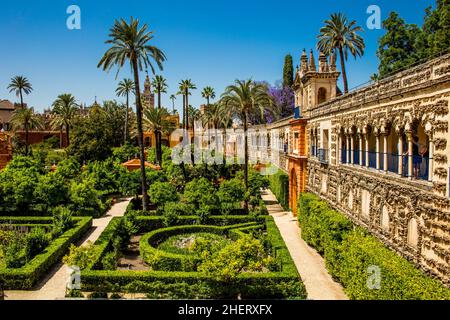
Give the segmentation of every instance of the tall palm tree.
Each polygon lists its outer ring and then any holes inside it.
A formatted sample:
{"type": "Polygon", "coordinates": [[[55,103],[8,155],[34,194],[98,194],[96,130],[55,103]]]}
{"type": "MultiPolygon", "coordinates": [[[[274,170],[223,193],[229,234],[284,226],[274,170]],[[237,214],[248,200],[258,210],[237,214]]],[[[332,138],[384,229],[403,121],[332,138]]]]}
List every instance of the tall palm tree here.
{"type": "Polygon", "coordinates": [[[144,125],[146,129],[154,132],[155,138],[157,142],[160,141],[156,145],[156,160],[158,165],[162,166],[162,149],[161,145],[162,137],[163,133],[168,133],[172,130],[175,129],[172,122],[168,120],[170,115],[166,108],[145,108],[143,112],[144,116],[144,125]]]}
{"type": "Polygon", "coordinates": [[[23,76],[16,76],[11,79],[11,82],[7,88],[8,88],[10,93],[15,91],[16,95],[16,96],[20,98],[21,107],[24,108],[24,105],[23,94],[29,95],[33,90],[32,86],[31,84],[27,78],[23,76]]]}
{"type": "Polygon", "coordinates": [[[170,99],[172,102],[172,113],[175,114],[175,104],[176,96],[177,95],[173,94],[171,96],[170,94],[170,99]]]}
{"type": "Polygon", "coordinates": [[[349,21],[345,15],[341,13],[336,13],[331,15],[331,19],[325,21],[325,26],[320,29],[320,34],[317,38],[319,39],[317,46],[318,50],[322,51],[326,55],[333,55],[336,49],[339,52],[344,85],[344,92],[348,94],[348,83],[345,62],[348,58],[348,53],[355,57],[363,55],[365,47],[364,40],[357,32],[364,32],[361,27],[356,25],[356,20],[349,21]]]}
{"type": "Polygon", "coordinates": [[[153,32],[148,31],[148,25],[144,24],[141,28],[139,20],[131,17],[128,24],[123,18],[115,21],[114,25],[110,30],[110,38],[105,42],[111,46],[105,53],[98,65],[99,69],[101,67],[106,71],[110,70],[115,64],[118,68],[117,74],[126,62],[130,62],[133,73],[135,89],[136,109],[138,136],[138,141],[140,149],[140,166],[142,187],[143,205],[143,210],[147,212],[148,208],[149,198],[147,192],[147,183],[145,167],[145,153],[143,141],[142,112],[142,105],[140,89],[139,71],[143,71],[144,66],[146,68],[150,67],[154,75],[156,73],[151,59],[155,62],[160,70],[164,69],[162,64],[166,59],[165,54],[158,48],[148,44],[153,38],[153,32]]]}
{"type": "Polygon", "coordinates": [[[129,111],[129,96],[134,90],[134,84],[133,80],[127,78],[120,81],[116,90],[116,96],[121,97],[125,96],[126,98],[126,107],[125,122],[124,137],[124,141],[125,145],[128,141],[129,133],[128,127],[129,111]]]}
{"type": "Polygon", "coordinates": [[[182,80],[179,84],[179,88],[182,95],[183,93],[184,99],[184,108],[185,112],[184,116],[185,122],[185,129],[189,131],[189,100],[190,90],[194,90],[197,89],[196,85],[190,80],[192,79],[188,79],[186,80],[182,80]]]}
{"type": "Polygon", "coordinates": [[[59,95],[52,105],[53,107],[52,114],[55,116],[52,120],[52,126],[58,128],[64,127],[66,132],[66,137],[67,145],[71,144],[70,143],[70,139],[69,135],[71,126],[72,126],[72,122],[78,111],[79,107],[74,96],[71,94],[63,94],[59,95]]]}
{"type": "Polygon", "coordinates": [[[244,128],[244,156],[245,160],[244,169],[245,188],[248,190],[248,139],[247,134],[249,114],[253,112],[259,112],[262,114],[273,105],[273,98],[268,94],[267,85],[260,83],[256,83],[251,80],[236,80],[234,85],[228,86],[223,94],[222,93],[220,104],[227,110],[242,121],[244,128]]]}
{"type": "Polygon", "coordinates": [[[14,131],[21,130],[25,130],[25,154],[28,155],[29,153],[29,130],[38,129],[42,128],[42,119],[35,113],[34,108],[30,107],[25,107],[14,110],[12,115],[11,120],[12,127],[14,131]]]}
{"type": "Polygon", "coordinates": [[[157,74],[153,80],[152,84],[155,89],[154,89],[158,96],[158,108],[161,108],[161,93],[167,93],[167,87],[166,79],[162,76],[157,74]]]}
{"type": "Polygon", "coordinates": [[[210,99],[215,99],[216,95],[214,89],[212,87],[208,86],[202,90],[202,97],[206,99],[207,101],[207,107],[209,107],[210,103],[210,99]]]}

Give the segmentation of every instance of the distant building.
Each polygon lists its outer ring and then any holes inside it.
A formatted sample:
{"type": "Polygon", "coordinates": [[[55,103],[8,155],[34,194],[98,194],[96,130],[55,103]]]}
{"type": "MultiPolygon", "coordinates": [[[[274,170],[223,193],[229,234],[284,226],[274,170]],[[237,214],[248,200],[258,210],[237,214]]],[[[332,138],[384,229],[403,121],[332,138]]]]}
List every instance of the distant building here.
{"type": "Polygon", "coordinates": [[[15,105],[11,102],[7,100],[0,100],[0,131],[9,131],[11,127],[10,122],[13,112],[15,109],[15,105]]]}

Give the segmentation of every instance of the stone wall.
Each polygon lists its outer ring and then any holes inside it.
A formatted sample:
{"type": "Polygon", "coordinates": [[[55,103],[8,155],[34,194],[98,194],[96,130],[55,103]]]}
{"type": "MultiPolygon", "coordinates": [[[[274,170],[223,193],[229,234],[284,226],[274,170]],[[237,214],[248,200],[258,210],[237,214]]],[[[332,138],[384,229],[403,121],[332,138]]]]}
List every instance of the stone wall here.
{"type": "Polygon", "coordinates": [[[450,220],[449,179],[448,174],[450,165],[449,126],[450,83],[450,54],[403,72],[370,86],[314,107],[308,111],[308,144],[322,146],[324,128],[330,132],[329,150],[330,158],[326,163],[309,154],[308,167],[307,190],[318,194],[329,202],[333,207],[349,216],[355,223],[364,227],[386,244],[427,272],[440,278],[446,285],[450,286],[450,220]],[[405,175],[389,172],[387,162],[388,137],[396,137],[399,142],[396,146],[389,145],[390,149],[398,147],[397,153],[405,152],[401,145],[406,144],[407,160],[412,158],[413,139],[418,135],[418,129],[427,140],[429,155],[428,178],[424,180],[416,179],[413,172],[412,160],[403,164],[400,160],[398,166],[407,166],[405,175]],[[369,159],[369,139],[376,141],[376,167],[370,167],[367,162],[350,160],[343,161],[342,151],[360,152],[361,157],[369,159]]]}

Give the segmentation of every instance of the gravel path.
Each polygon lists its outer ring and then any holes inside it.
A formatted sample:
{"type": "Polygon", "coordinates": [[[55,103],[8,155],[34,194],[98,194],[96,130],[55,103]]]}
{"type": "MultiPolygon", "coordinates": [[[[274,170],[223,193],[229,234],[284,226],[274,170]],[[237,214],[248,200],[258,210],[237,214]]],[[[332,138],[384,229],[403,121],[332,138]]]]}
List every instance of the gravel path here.
{"type": "Polygon", "coordinates": [[[308,299],[317,300],[348,300],[341,285],[333,280],[326,269],[323,258],[301,238],[301,230],[298,225],[297,219],[293,217],[290,212],[285,212],[283,208],[278,203],[276,198],[270,190],[263,192],[263,198],[266,203],[269,213],[273,216],[276,223],[292,257],[305,286],[308,294],[308,299]]]}

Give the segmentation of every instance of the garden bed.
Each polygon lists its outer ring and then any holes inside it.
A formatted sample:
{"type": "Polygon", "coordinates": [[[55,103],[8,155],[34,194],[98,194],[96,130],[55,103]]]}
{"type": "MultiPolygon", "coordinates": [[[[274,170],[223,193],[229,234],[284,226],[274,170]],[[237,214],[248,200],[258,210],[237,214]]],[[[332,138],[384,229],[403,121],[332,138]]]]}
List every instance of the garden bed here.
{"type": "MultiPolygon", "coordinates": [[[[38,254],[23,266],[19,268],[0,268],[0,279],[3,283],[3,288],[11,290],[27,290],[32,288],[50,269],[50,268],[62,258],[71,244],[79,240],[92,225],[92,218],[88,217],[73,218],[75,225],[58,237],[52,240],[42,253],[38,254]]],[[[35,225],[45,226],[51,224],[51,218],[21,217],[1,217],[0,224],[16,224],[20,225],[26,222],[31,222],[35,225]]]]}
{"type": "Polygon", "coordinates": [[[102,270],[102,258],[112,249],[115,230],[123,218],[114,218],[95,244],[97,255],[94,262],[81,273],[82,292],[113,292],[123,294],[137,293],[144,294],[149,298],[188,299],[217,299],[241,297],[243,299],[259,298],[268,299],[306,299],[305,289],[290,255],[272,218],[265,216],[261,217],[241,216],[215,216],[209,218],[210,224],[204,226],[194,224],[199,220],[197,216],[181,217],[180,226],[165,228],[163,224],[163,217],[153,216],[151,217],[138,217],[139,233],[146,234],[140,239],[141,249],[144,245],[144,251],[157,252],[168,257],[180,258],[188,255],[161,250],[160,245],[174,236],[192,233],[205,232],[219,236],[226,235],[230,240],[260,230],[266,230],[267,242],[278,266],[276,271],[264,272],[244,272],[240,274],[231,282],[225,282],[202,272],[182,271],[180,266],[163,270],[136,271],[132,270],[102,270]]]}

